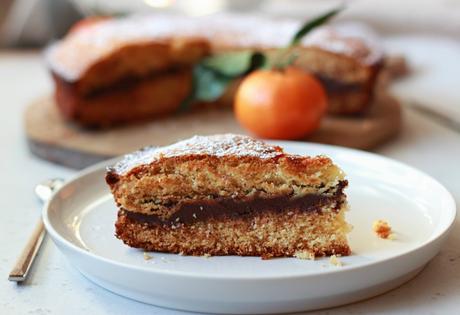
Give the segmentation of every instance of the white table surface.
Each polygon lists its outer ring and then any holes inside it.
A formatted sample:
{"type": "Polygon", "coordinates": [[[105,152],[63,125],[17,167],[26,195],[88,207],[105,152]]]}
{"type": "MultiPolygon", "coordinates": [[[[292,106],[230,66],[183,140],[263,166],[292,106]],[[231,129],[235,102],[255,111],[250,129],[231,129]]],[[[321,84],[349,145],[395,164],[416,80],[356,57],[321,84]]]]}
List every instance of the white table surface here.
{"type": "MultiPolygon", "coordinates": [[[[95,314],[186,314],[178,311],[164,309],[140,303],[113,294],[88,281],[66,261],[50,240],[46,238],[28,282],[20,286],[7,280],[7,275],[39,216],[40,205],[33,193],[34,187],[38,182],[51,177],[70,177],[74,171],[40,160],[29,153],[26,144],[22,124],[22,114],[27,102],[52,90],[52,85],[38,54],[0,51],[0,145],[1,154],[0,173],[2,177],[0,184],[0,314],[95,314]]],[[[399,288],[373,299],[333,309],[316,312],[320,314],[460,314],[460,224],[458,216],[453,231],[441,252],[416,278],[399,288]]],[[[414,112],[406,110],[404,114],[404,128],[399,138],[379,148],[376,152],[412,165],[426,172],[444,184],[460,205],[460,135],[414,112]]]]}

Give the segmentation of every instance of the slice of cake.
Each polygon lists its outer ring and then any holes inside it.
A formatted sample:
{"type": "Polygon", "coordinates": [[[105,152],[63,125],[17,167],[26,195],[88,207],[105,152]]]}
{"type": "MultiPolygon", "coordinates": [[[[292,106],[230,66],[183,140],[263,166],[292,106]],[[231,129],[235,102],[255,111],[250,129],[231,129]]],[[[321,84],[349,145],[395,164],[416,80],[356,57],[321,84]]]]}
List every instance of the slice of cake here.
{"type": "Polygon", "coordinates": [[[308,257],[331,255],[349,255],[350,251],[346,236],[350,228],[345,219],[347,204],[344,189],[347,185],[343,172],[325,156],[312,157],[287,154],[280,148],[246,136],[227,134],[211,136],[197,136],[166,147],[158,148],[149,147],[128,155],[107,171],[106,178],[119,209],[116,225],[116,236],[129,246],[151,251],[178,253],[189,255],[231,255],[273,257],[287,256],[308,257]]]}
{"type": "Polygon", "coordinates": [[[357,23],[347,23],[338,27],[326,26],[313,30],[302,42],[307,49],[301,47],[296,65],[314,74],[323,84],[328,94],[328,113],[333,114],[353,114],[362,113],[366,110],[372,99],[377,79],[382,69],[384,58],[377,37],[369,28],[357,23]]]}

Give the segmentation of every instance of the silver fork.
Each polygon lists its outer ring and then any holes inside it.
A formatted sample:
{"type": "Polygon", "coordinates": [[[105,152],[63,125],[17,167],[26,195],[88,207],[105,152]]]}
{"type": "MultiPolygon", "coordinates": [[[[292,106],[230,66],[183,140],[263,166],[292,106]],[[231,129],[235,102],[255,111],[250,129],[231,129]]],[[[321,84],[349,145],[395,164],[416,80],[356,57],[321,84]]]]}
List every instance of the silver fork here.
{"type": "MultiPolygon", "coordinates": [[[[30,269],[39,250],[46,232],[41,216],[21,254],[15,263],[9,275],[8,280],[18,282],[22,282],[26,280],[30,269]]],[[[51,197],[53,193],[63,185],[64,181],[58,178],[54,178],[45,181],[39,184],[35,188],[35,193],[42,202],[44,203],[51,197]]]]}

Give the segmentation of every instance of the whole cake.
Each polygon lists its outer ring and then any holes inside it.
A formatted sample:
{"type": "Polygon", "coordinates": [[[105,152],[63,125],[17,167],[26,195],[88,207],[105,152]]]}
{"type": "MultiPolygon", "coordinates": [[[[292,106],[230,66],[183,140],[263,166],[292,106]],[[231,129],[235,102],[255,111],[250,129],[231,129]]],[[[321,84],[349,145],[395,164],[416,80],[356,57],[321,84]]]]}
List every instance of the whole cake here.
{"type": "Polygon", "coordinates": [[[280,148],[246,136],[225,134],[212,136],[197,136],[166,147],[148,147],[128,155],[115,165],[107,170],[106,179],[119,209],[116,224],[116,236],[129,246],[146,250],[194,255],[231,255],[271,257],[294,256],[302,258],[329,255],[347,255],[351,253],[347,240],[347,234],[350,229],[345,220],[347,205],[344,190],[348,183],[343,173],[328,157],[322,156],[313,157],[287,154],[280,148]]]}
{"type": "MultiPolygon", "coordinates": [[[[115,19],[105,19],[73,31],[47,49],[45,57],[55,83],[55,97],[57,105],[66,118],[86,126],[106,126],[148,119],[175,112],[190,93],[192,88],[192,67],[206,56],[243,49],[255,49],[270,53],[277,48],[284,47],[302,24],[299,20],[277,19],[238,15],[220,15],[197,18],[156,14],[151,16],[137,16],[115,19]]],[[[341,114],[359,113],[365,110],[372,97],[376,80],[383,62],[382,51],[372,32],[361,25],[349,25],[319,27],[305,37],[297,50],[298,58],[295,65],[316,75],[323,83],[328,94],[330,113],[341,114]]]]}

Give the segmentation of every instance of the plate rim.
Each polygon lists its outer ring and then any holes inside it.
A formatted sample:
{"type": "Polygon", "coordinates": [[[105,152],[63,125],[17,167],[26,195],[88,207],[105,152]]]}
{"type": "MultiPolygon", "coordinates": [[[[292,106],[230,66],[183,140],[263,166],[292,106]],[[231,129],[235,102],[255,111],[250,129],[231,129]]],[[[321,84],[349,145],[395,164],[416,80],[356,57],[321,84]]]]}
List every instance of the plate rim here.
{"type": "Polygon", "coordinates": [[[150,268],[117,261],[98,255],[90,251],[85,250],[71,242],[61,235],[53,226],[49,219],[50,205],[61,190],[77,181],[81,178],[92,174],[106,168],[122,158],[122,156],[118,156],[107,160],[102,161],[81,170],[71,176],[60,189],[53,193],[51,197],[45,204],[42,211],[42,217],[46,230],[55,241],[81,255],[113,265],[117,267],[124,268],[137,272],[145,272],[158,275],[179,277],[183,278],[228,281],[240,281],[294,279],[320,277],[338,273],[353,272],[359,269],[369,268],[408,256],[423,249],[449,233],[451,230],[456,217],[456,205],[455,200],[447,188],[434,178],[428,174],[410,165],[388,157],[374,153],[361,150],[333,145],[321,144],[309,142],[291,141],[265,140],[268,144],[277,145],[282,147],[295,146],[312,146],[320,149],[322,148],[338,150],[348,153],[363,155],[367,157],[380,160],[384,162],[395,164],[399,167],[407,168],[412,172],[418,173],[428,179],[439,187],[444,194],[448,205],[450,216],[445,219],[446,220],[441,229],[419,244],[408,250],[395,256],[380,259],[353,266],[354,265],[345,265],[340,268],[336,268],[322,271],[320,273],[300,274],[274,275],[247,275],[243,276],[211,274],[196,274],[192,272],[150,268]]]}

